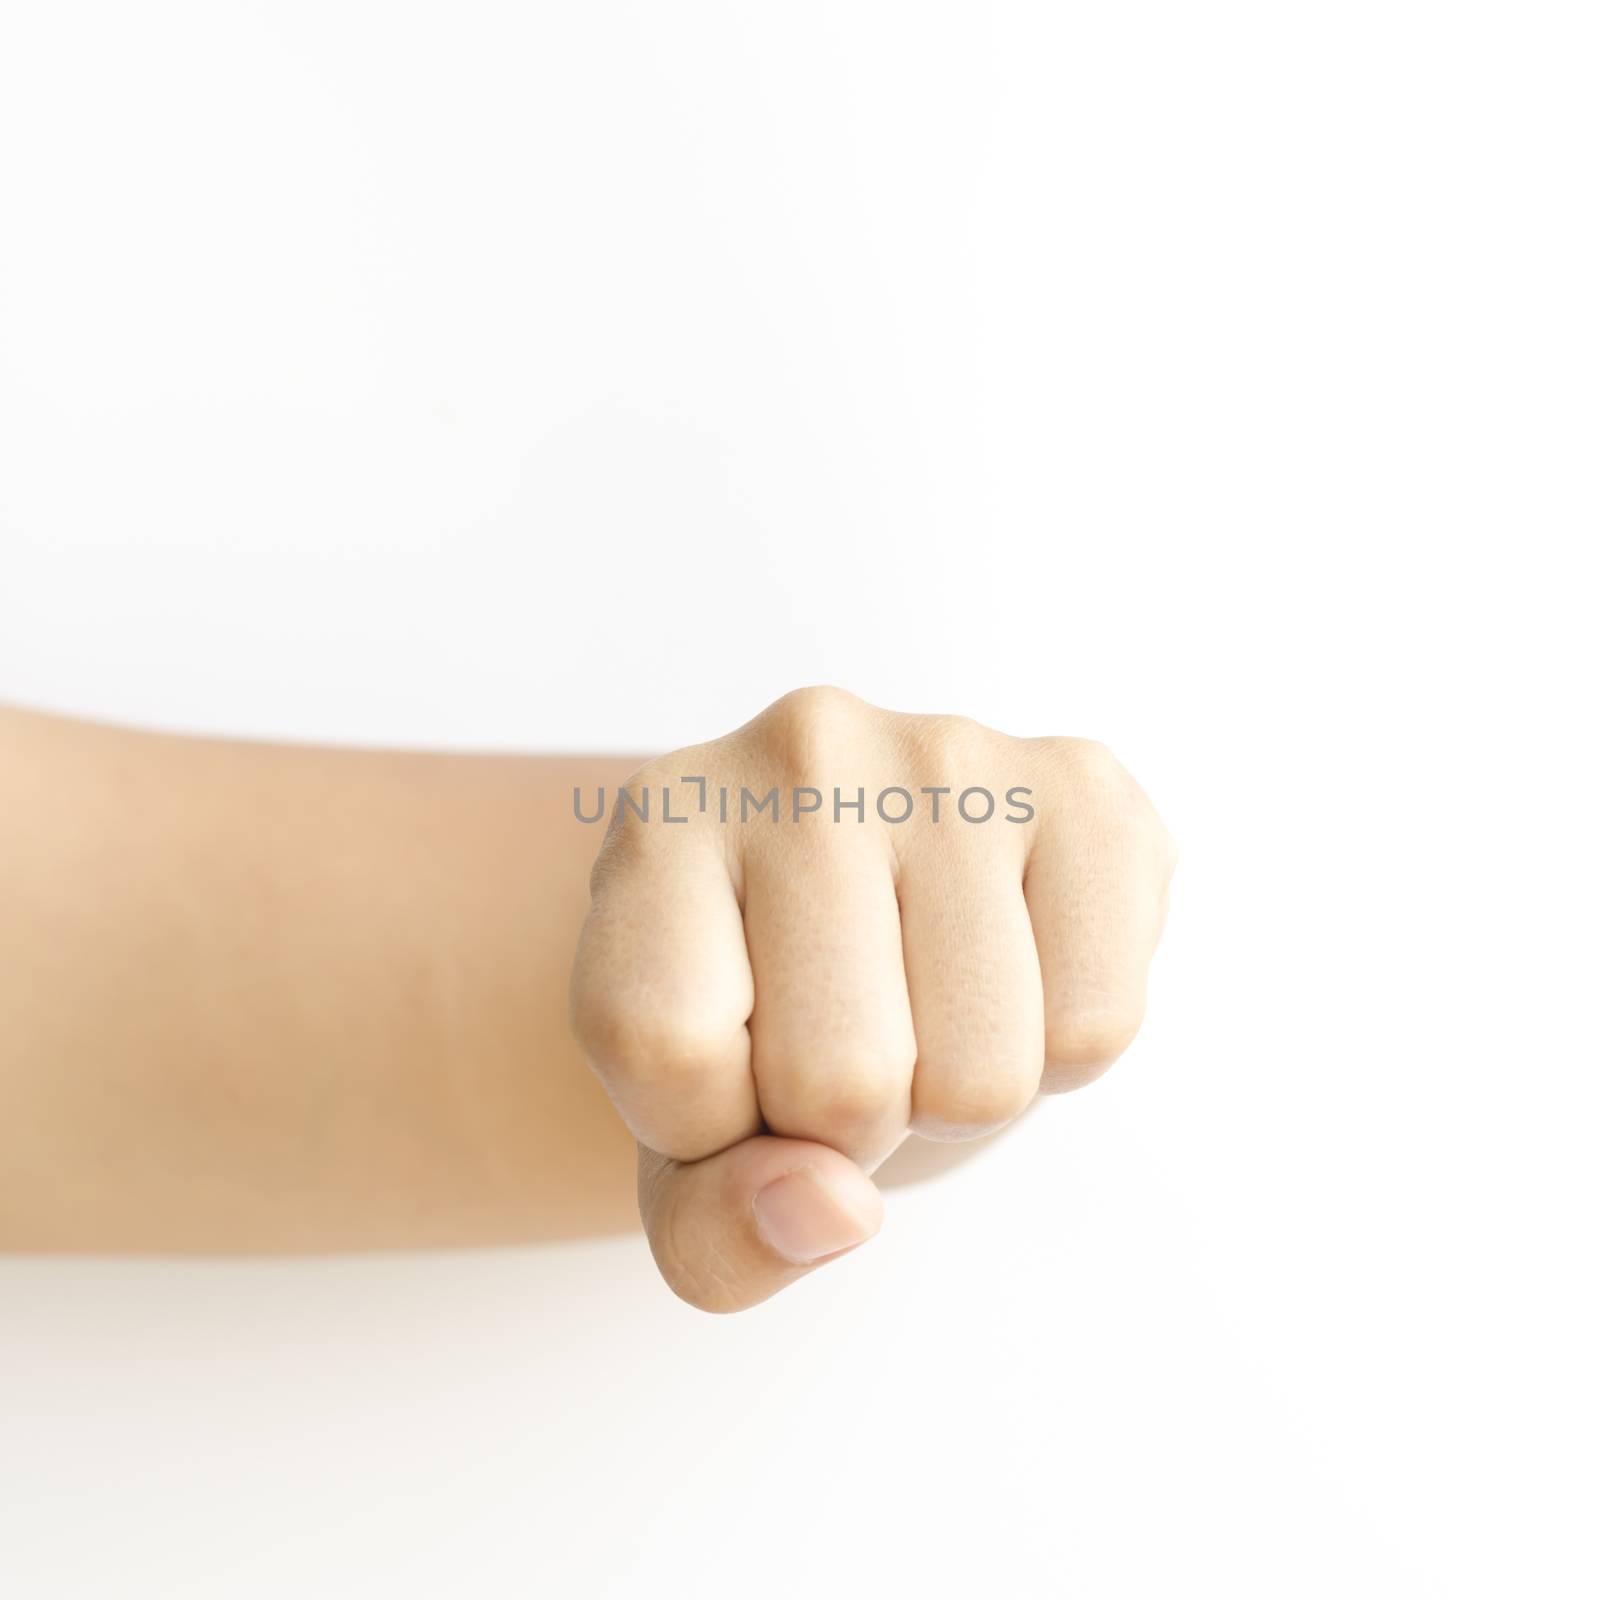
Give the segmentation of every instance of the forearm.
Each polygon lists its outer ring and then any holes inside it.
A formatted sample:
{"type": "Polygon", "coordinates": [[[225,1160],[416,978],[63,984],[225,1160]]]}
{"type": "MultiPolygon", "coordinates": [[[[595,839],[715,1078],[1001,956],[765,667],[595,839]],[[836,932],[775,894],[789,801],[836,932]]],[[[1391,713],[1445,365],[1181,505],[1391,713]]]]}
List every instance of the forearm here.
{"type": "Polygon", "coordinates": [[[620,759],[389,754],[170,738],[0,709],[0,1248],[197,1251],[361,1248],[523,1240],[633,1226],[633,1149],[567,1032],[567,979],[599,831],[573,819],[572,785],[615,784],[634,764],[620,759]]]}

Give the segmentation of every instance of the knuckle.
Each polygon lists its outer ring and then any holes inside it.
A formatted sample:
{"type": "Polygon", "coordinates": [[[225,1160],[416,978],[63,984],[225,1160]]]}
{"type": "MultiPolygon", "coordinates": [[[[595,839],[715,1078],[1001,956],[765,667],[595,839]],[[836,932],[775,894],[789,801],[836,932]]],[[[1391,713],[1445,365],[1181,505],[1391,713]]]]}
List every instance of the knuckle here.
{"type": "Polygon", "coordinates": [[[634,874],[672,867],[679,860],[684,835],[700,828],[705,811],[714,802],[720,757],[707,746],[692,746],[645,762],[615,786],[601,786],[600,797],[607,812],[604,831],[590,878],[591,895],[596,897],[617,882],[627,883],[634,874]]]}
{"type": "Polygon", "coordinates": [[[848,690],[832,685],[811,685],[795,689],[780,697],[769,709],[769,714],[781,720],[804,726],[824,724],[831,719],[853,716],[864,708],[864,702],[848,690]]]}
{"type": "Polygon", "coordinates": [[[992,749],[997,736],[981,724],[966,716],[951,714],[935,714],[919,720],[914,738],[924,766],[938,782],[964,782],[987,766],[983,759],[992,749]]]}
{"type": "Polygon", "coordinates": [[[1043,755],[1047,777],[1067,791],[1091,794],[1119,805],[1131,801],[1132,781],[1122,764],[1106,745],[1092,739],[1069,737],[1048,737],[1030,742],[1034,749],[1043,755]]]}
{"type": "Polygon", "coordinates": [[[1142,1009],[1129,1003],[1091,1009],[1069,1007],[1046,1016],[1046,1063],[1044,1087],[1048,1093],[1076,1087],[1097,1077],[1131,1046],[1142,1022],[1142,1009]]]}
{"type": "Polygon", "coordinates": [[[586,1003],[580,998],[574,1013],[574,1030],[590,1058],[606,1071],[632,1083],[649,1083],[669,1094],[675,1086],[698,1083],[709,1065],[727,1054],[726,1033],[685,1014],[611,998],[586,1003]]]}
{"type": "Polygon", "coordinates": [[[1106,843],[1149,856],[1160,876],[1170,876],[1176,862],[1176,847],[1148,796],[1114,754],[1095,740],[1053,739],[1042,742],[1048,749],[1048,783],[1084,813],[1097,837],[1106,843]]]}
{"type": "Polygon", "coordinates": [[[855,736],[868,709],[856,695],[835,686],[810,686],[791,691],[770,706],[760,719],[789,765],[802,771],[815,771],[827,753],[855,736]]]}
{"type": "Polygon", "coordinates": [[[776,1097],[782,1104],[785,1121],[798,1129],[826,1129],[843,1135],[877,1128],[906,1098],[911,1072],[902,1073],[886,1065],[883,1056],[870,1060],[836,1061],[825,1074],[814,1073],[804,1077],[792,1072],[778,1072],[784,1087],[776,1097]]]}
{"type": "Polygon", "coordinates": [[[1127,776],[1121,763],[1106,745],[1096,740],[1079,738],[1061,741],[1064,746],[1063,758],[1074,774],[1082,780],[1112,786],[1121,784],[1127,776]]]}
{"type": "Polygon", "coordinates": [[[1032,1075],[1010,1074],[989,1074],[951,1079],[930,1075],[935,1086],[923,1090],[920,1081],[914,1097],[913,1131],[925,1137],[943,1140],[971,1139],[998,1128],[1018,1116],[1034,1098],[1035,1084],[1032,1075]]]}

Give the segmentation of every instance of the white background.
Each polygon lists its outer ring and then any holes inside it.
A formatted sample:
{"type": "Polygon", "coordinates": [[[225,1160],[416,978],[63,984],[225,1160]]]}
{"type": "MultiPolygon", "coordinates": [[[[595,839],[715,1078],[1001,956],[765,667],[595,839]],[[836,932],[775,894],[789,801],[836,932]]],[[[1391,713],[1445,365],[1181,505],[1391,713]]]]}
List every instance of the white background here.
{"type": "Polygon", "coordinates": [[[752,1314],[711,1320],[669,1298],[637,1238],[536,1251],[250,1265],[24,1262],[0,1265],[0,1585],[10,1597],[552,1595],[1578,1596],[1597,1593],[1595,594],[1600,252],[1594,11],[1580,4],[539,4],[12,4],[0,14],[0,697],[160,726],[367,743],[646,750],[716,735],[796,683],[837,681],[882,704],[1105,739],[1146,784],[1185,852],[1145,1036],[1110,1078],[1034,1117],[955,1176],[896,1196],[879,1241],[752,1314]]]}

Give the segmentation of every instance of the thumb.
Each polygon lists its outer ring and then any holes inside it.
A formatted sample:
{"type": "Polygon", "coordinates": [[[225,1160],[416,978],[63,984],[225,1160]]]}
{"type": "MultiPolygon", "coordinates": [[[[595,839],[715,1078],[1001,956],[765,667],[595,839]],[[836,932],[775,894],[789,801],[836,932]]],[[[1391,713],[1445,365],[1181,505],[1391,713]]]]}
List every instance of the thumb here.
{"type": "Polygon", "coordinates": [[[850,1159],[825,1145],[794,1139],[757,1135],[701,1161],[683,1164],[640,1146],[639,1193],[641,1214],[655,1260],[670,1288],[688,1303],[706,1311],[731,1312],[758,1304],[811,1270],[874,1236],[882,1222],[882,1198],[870,1179],[850,1159]]]}

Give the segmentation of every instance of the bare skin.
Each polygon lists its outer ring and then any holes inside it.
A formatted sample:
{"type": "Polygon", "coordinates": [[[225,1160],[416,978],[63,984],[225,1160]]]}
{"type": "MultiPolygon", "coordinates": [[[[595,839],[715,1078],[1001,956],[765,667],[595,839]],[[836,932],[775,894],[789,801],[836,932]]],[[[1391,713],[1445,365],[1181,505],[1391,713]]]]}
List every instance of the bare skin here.
{"type": "Polygon", "coordinates": [[[1044,1094],[1075,1088],[1097,1077],[1130,1044],[1144,1017],[1147,971],[1162,929],[1176,850],[1145,795],[1104,747],[1078,739],[1011,739],[963,718],[892,714],[834,688],[794,691],[728,736],[648,763],[629,784],[658,798],[654,821],[619,807],[594,873],[594,901],[574,965],[573,1018],[578,1037],[640,1145],[642,1213],[662,1275],[685,1300],[711,1311],[751,1306],[872,1236],[883,1214],[872,1174],[909,1134],[965,1142],[996,1132],[1044,1094]],[[676,793],[681,825],[663,825],[662,807],[676,793]],[[748,807],[771,794],[780,809],[769,817],[748,807]]]}
{"type": "Polygon", "coordinates": [[[893,715],[835,690],[797,691],[727,738],[645,764],[622,757],[519,757],[347,751],[153,735],[0,708],[0,1243],[11,1251],[273,1252],[512,1243],[617,1231],[642,1218],[667,1284],[711,1311],[750,1306],[869,1237],[882,1219],[878,1180],[999,1129],[1044,1092],[1074,1087],[1103,1071],[1137,1031],[1172,865],[1171,843],[1139,789],[1100,747],[1073,740],[1011,740],[963,720],[893,715]],[[888,785],[1027,786],[1031,818],[974,825],[922,811],[902,825],[811,814],[739,821],[737,792],[840,782],[873,796],[888,785]],[[672,788],[676,826],[619,812],[608,831],[576,820],[572,793],[672,788]],[[735,790],[734,822],[694,809],[694,773],[735,790]]]}
{"type": "Polygon", "coordinates": [[[616,785],[637,759],[390,754],[166,737],[0,708],[0,1250],[201,1252],[286,1251],[498,1243],[565,1237],[635,1227],[633,1146],[569,1036],[567,981],[601,829],[574,820],[572,786],[616,785]]]}

